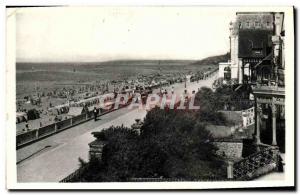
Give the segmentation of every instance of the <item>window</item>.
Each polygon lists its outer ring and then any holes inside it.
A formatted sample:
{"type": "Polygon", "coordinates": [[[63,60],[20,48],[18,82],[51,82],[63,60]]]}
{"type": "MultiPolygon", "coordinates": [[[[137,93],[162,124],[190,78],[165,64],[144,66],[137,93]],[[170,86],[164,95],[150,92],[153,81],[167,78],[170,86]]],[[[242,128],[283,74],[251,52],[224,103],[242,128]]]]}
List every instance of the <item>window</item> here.
{"type": "Polygon", "coordinates": [[[229,67],[225,67],[224,70],[224,79],[226,80],[230,80],[231,78],[231,68],[229,67]]]}
{"type": "Polygon", "coordinates": [[[260,27],[260,24],[257,20],[255,23],[255,27],[260,27]]]}

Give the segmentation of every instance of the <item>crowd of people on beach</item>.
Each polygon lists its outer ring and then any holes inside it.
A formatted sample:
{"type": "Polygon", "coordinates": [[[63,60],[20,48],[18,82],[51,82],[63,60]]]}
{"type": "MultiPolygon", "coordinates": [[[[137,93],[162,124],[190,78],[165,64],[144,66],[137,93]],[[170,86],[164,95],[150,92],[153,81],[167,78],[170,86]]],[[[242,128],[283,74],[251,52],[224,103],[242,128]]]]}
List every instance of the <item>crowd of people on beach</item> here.
{"type": "MultiPolygon", "coordinates": [[[[41,118],[49,118],[49,121],[58,122],[56,121],[62,120],[61,114],[66,114],[70,107],[92,107],[99,103],[97,99],[86,101],[87,100],[103,94],[114,93],[116,94],[124,92],[126,90],[132,90],[141,94],[146,94],[153,89],[160,88],[160,94],[165,94],[169,92],[163,87],[173,85],[171,84],[186,82],[188,77],[191,82],[204,79],[206,72],[202,71],[198,71],[194,73],[189,72],[183,73],[164,74],[158,73],[147,75],[139,75],[134,79],[103,81],[96,81],[93,83],[84,83],[69,85],[59,85],[55,88],[51,90],[44,89],[37,92],[34,96],[28,95],[23,97],[25,98],[17,100],[17,112],[21,117],[23,112],[26,119],[21,120],[22,116],[16,123],[25,123],[25,128],[30,130],[30,120],[33,120],[41,118]],[[33,112],[32,110],[40,114],[36,118],[28,117],[28,112],[33,112]],[[53,110],[58,110],[54,112],[53,110]]],[[[94,119],[99,113],[99,109],[94,108],[94,119]]],[[[171,87],[170,92],[174,94],[174,87],[171,87]]],[[[40,121],[40,128],[44,125],[41,119],[40,121]]]]}

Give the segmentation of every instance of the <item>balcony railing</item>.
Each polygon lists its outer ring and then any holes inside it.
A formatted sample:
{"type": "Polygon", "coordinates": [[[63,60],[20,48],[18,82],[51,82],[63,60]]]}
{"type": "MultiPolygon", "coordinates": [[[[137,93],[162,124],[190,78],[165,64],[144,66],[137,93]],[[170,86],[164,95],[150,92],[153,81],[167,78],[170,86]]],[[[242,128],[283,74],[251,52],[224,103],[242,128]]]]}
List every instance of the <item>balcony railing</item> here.
{"type": "Polygon", "coordinates": [[[253,86],[253,89],[256,90],[268,90],[279,91],[283,91],[285,90],[284,86],[272,85],[265,85],[257,84],[253,86]]]}

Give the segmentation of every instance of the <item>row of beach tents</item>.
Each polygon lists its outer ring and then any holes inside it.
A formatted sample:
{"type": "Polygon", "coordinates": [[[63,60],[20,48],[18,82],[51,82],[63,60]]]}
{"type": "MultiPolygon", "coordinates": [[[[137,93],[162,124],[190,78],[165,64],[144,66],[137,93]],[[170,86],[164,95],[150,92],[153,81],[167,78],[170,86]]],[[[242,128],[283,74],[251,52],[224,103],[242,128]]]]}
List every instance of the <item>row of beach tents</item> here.
{"type": "MultiPolygon", "coordinates": [[[[75,102],[71,102],[53,107],[48,109],[48,112],[53,116],[58,116],[64,114],[71,117],[77,116],[88,112],[93,110],[95,106],[96,107],[98,108],[100,107],[95,105],[99,105],[100,99],[100,98],[104,100],[105,104],[104,106],[107,107],[112,106],[115,102],[109,100],[111,100],[115,98],[115,94],[113,93],[109,93],[107,94],[101,95],[94,97],[89,98],[87,99],[83,99],[79,101],[75,102]]],[[[40,117],[38,111],[34,109],[33,109],[26,112],[17,112],[16,117],[16,123],[20,123],[36,119],[40,117]]],[[[128,89],[123,92],[125,93],[132,93],[133,91],[128,89]]]]}
{"type": "Polygon", "coordinates": [[[30,109],[32,110],[28,110],[27,112],[17,112],[16,115],[16,123],[20,123],[25,122],[29,120],[34,120],[40,118],[40,114],[39,111],[38,111],[35,109],[30,109]]]}

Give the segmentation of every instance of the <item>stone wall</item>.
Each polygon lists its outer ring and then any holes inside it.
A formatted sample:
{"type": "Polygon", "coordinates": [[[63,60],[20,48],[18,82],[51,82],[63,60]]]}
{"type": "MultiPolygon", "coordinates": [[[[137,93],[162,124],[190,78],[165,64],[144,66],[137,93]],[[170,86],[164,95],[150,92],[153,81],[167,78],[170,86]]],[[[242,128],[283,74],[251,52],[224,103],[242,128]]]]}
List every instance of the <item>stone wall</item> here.
{"type": "Polygon", "coordinates": [[[216,153],[220,156],[231,159],[238,160],[242,158],[243,145],[242,141],[217,141],[213,143],[218,149],[216,153]]]}

